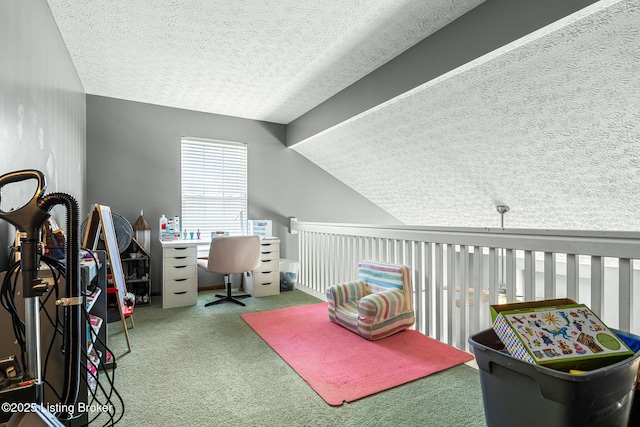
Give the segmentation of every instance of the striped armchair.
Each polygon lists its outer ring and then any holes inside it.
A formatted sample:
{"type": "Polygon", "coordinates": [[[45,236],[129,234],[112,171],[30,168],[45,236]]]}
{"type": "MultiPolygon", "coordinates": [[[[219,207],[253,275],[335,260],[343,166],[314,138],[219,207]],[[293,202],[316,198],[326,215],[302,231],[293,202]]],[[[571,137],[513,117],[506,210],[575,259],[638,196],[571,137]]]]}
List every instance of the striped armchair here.
{"type": "Polygon", "coordinates": [[[358,265],[358,280],[334,285],[327,290],[328,314],[331,321],[344,327],[370,340],[380,339],[414,326],[413,294],[408,266],[383,263],[375,261],[361,261],[358,265]]]}

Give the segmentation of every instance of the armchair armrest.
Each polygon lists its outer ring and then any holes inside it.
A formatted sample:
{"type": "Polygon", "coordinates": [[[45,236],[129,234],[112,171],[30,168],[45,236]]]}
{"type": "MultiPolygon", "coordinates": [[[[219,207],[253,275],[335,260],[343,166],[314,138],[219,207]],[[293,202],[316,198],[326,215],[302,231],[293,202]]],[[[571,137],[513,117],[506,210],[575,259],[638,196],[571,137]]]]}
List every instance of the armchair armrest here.
{"type": "Polygon", "coordinates": [[[327,289],[327,300],[330,306],[334,306],[341,305],[348,302],[358,300],[368,293],[364,282],[360,280],[356,280],[333,285],[327,289]]]}
{"type": "Polygon", "coordinates": [[[403,312],[405,304],[404,295],[401,290],[395,289],[390,289],[382,292],[369,294],[358,301],[358,312],[360,322],[370,324],[379,322],[394,317],[403,312]]]}

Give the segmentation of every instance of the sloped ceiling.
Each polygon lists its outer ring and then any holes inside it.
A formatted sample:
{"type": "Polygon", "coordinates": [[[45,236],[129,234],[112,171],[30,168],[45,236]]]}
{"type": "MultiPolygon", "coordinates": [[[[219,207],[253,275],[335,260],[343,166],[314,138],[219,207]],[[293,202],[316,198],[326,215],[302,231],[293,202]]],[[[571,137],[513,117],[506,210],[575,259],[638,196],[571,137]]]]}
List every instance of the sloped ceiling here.
{"type": "Polygon", "coordinates": [[[640,4],[636,0],[602,1],[573,15],[310,138],[293,148],[407,224],[442,226],[494,227],[500,224],[496,204],[504,203],[512,208],[504,220],[507,227],[585,229],[640,230],[640,25],[640,4]]]}
{"type": "MultiPolygon", "coordinates": [[[[292,148],[408,225],[494,227],[500,224],[495,204],[506,204],[512,208],[504,220],[507,227],[629,230],[640,230],[640,30],[640,6],[637,0],[601,0],[587,8],[302,141],[292,148]]],[[[185,0],[47,0],[87,93],[91,94],[287,124],[479,4],[484,0],[255,1],[185,0]]]]}
{"type": "Polygon", "coordinates": [[[216,0],[47,0],[87,93],[141,102],[286,124],[301,115],[479,4],[485,0],[262,0],[240,1],[216,0]]]}

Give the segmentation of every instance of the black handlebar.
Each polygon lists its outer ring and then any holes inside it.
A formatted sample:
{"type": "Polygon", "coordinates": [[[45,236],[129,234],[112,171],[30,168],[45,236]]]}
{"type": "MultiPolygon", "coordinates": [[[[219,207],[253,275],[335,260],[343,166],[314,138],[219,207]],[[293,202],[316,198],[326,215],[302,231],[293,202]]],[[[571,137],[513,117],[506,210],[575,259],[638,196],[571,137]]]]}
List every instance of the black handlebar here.
{"type": "Polygon", "coordinates": [[[24,181],[30,179],[34,179],[38,180],[38,188],[34,196],[34,199],[40,197],[44,191],[46,186],[44,174],[40,171],[36,170],[19,170],[21,171],[16,171],[5,174],[0,177],[0,190],[7,184],[19,182],[24,181]]]}
{"type": "Polygon", "coordinates": [[[45,178],[42,172],[35,170],[22,170],[5,174],[0,177],[0,202],[2,195],[2,189],[7,185],[33,179],[37,180],[37,188],[32,198],[24,206],[8,212],[5,212],[0,205],[0,219],[4,219],[12,224],[18,229],[27,233],[27,239],[37,239],[39,234],[40,227],[49,215],[48,210],[43,209],[44,192],[46,187],[46,183],[45,178]]]}

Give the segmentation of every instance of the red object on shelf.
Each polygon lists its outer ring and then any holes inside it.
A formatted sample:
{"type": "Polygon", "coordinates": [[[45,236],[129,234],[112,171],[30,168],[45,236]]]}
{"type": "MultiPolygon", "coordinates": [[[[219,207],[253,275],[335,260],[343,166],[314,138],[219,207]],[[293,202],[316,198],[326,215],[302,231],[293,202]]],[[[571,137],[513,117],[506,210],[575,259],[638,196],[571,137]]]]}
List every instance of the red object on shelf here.
{"type": "MultiPolygon", "coordinates": [[[[125,318],[127,318],[132,315],[134,308],[134,306],[125,305],[123,310],[123,314],[125,318]]],[[[117,295],[119,290],[115,287],[108,287],[107,289],[107,293],[117,295]]]]}

